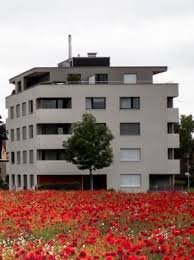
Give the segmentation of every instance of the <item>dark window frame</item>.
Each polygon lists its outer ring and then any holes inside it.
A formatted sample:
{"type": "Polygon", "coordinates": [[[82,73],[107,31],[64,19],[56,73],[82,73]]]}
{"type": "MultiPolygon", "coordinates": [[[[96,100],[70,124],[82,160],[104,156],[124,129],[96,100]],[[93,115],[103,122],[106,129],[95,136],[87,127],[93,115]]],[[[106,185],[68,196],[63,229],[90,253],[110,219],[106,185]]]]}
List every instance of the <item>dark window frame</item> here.
{"type": "Polygon", "coordinates": [[[108,84],[108,73],[98,73],[96,74],[95,75],[95,84],[108,84]],[[104,80],[101,80],[101,76],[102,78],[104,80]]]}
{"type": "Polygon", "coordinates": [[[37,109],[72,109],[72,97],[64,97],[66,98],[62,97],[64,98],[37,98],[37,109]],[[49,108],[42,106],[41,108],[41,104],[39,102],[43,101],[41,100],[45,101],[44,100],[48,101],[49,100],[55,101],[56,104],[55,107],[49,107],[51,108],[47,107],[49,108]],[[61,99],[63,104],[61,108],[59,105],[59,101],[61,101],[61,99]]]}
{"type": "Polygon", "coordinates": [[[120,124],[120,136],[140,136],[141,134],[141,124],[138,122],[132,122],[128,123],[130,122],[124,122],[126,123],[123,122],[121,123],[120,124]],[[139,133],[135,134],[121,132],[123,131],[122,128],[123,125],[138,125],[138,129],[137,132],[139,133]]]}
{"type": "Polygon", "coordinates": [[[139,110],[140,108],[140,97],[120,97],[120,109],[123,110],[131,110],[129,109],[134,110],[139,110]],[[122,101],[121,103],[122,99],[131,99],[131,108],[123,108],[121,105],[122,101]],[[138,107],[135,107],[135,101],[133,100],[138,99],[138,107]]]}
{"type": "Polygon", "coordinates": [[[86,107],[87,110],[92,109],[101,110],[105,110],[106,108],[106,97],[86,97],[85,99],[86,105],[87,103],[87,99],[90,99],[91,101],[91,108],[87,108],[87,105],[86,107]],[[103,104],[103,108],[96,108],[94,104],[95,104],[94,99],[99,99],[97,98],[102,99],[104,99],[103,104]]]}

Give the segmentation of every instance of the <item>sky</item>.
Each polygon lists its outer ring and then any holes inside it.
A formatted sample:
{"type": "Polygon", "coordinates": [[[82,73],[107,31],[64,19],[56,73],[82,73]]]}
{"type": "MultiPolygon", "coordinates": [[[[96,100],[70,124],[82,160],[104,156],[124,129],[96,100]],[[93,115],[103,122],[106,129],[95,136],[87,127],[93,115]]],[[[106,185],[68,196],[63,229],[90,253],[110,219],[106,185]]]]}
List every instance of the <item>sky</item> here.
{"type": "Polygon", "coordinates": [[[84,56],[88,52],[97,52],[99,56],[111,56],[111,66],[168,66],[168,72],[155,76],[155,82],[172,82],[179,83],[179,96],[175,102],[175,107],[179,108],[181,114],[194,115],[193,95],[194,79],[194,0],[121,0],[117,1],[113,0],[54,0],[5,0],[0,0],[0,113],[4,121],[7,116],[7,112],[5,108],[5,97],[11,94],[14,86],[9,84],[9,79],[33,67],[56,66],[59,62],[68,58],[68,34],[72,35],[73,56],[79,55],[84,56]]]}

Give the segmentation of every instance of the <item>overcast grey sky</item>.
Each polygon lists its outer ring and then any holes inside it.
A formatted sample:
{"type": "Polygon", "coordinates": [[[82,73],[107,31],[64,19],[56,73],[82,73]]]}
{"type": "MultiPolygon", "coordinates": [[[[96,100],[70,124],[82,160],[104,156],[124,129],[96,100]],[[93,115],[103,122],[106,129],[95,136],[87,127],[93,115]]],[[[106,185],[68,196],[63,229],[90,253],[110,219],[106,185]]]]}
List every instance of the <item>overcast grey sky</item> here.
{"type": "Polygon", "coordinates": [[[111,57],[111,65],[116,66],[128,65],[131,66],[136,65],[140,66],[147,65],[167,65],[169,69],[166,73],[157,76],[156,81],[171,81],[179,83],[180,96],[175,103],[180,109],[180,114],[194,114],[193,96],[194,80],[194,0],[121,0],[117,1],[113,0],[73,0],[69,1],[65,0],[5,0],[0,0],[0,114],[5,119],[7,115],[5,108],[5,96],[9,95],[14,87],[7,82],[10,78],[32,67],[45,66],[56,66],[57,63],[67,58],[68,54],[67,45],[67,35],[72,33],[73,41],[73,54],[77,56],[78,53],[84,55],[89,51],[97,51],[99,56],[104,55],[111,57]]]}

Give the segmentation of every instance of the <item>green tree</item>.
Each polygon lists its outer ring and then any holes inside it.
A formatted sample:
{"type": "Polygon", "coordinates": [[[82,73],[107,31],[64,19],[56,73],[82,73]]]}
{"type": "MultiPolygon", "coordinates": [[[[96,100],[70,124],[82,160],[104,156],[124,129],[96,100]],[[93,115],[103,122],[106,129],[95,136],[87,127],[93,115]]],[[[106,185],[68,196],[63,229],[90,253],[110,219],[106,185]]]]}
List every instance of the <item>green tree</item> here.
{"type": "Polygon", "coordinates": [[[96,123],[96,118],[92,115],[87,113],[82,115],[82,121],[74,123],[72,129],[72,136],[66,141],[64,141],[63,145],[65,150],[64,154],[65,160],[74,164],[81,170],[85,170],[85,169],[89,170],[90,176],[90,187],[93,191],[93,176],[92,174],[95,170],[104,168],[110,166],[113,160],[113,154],[110,142],[113,138],[112,134],[108,127],[104,125],[96,123]]]}
{"type": "Polygon", "coordinates": [[[191,157],[190,156],[194,148],[194,139],[192,133],[193,135],[194,129],[194,123],[192,115],[187,115],[189,116],[183,115],[181,115],[180,120],[179,128],[180,138],[180,152],[181,158],[191,157]]]}
{"type": "Polygon", "coordinates": [[[1,158],[1,154],[3,142],[5,140],[7,140],[7,133],[5,124],[1,121],[1,117],[2,118],[0,114],[0,160],[1,158]]]}

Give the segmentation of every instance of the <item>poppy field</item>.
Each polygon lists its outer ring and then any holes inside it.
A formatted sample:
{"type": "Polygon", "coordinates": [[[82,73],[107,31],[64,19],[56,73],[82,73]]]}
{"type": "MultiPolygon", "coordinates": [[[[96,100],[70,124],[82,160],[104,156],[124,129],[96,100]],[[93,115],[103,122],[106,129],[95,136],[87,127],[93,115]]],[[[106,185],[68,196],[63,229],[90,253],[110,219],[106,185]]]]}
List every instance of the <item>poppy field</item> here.
{"type": "Polygon", "coordinates": [[[50,191],[25,191],[23,192],[0,192],[0,259],[52,260],[57,259],[104,259],[109,260],[113,259],[132,260],[159,259],[169,260],[194,259],[194,193],[145,193],[135,194],[107,191],[80,191],[72,192],[50,191]]]}

